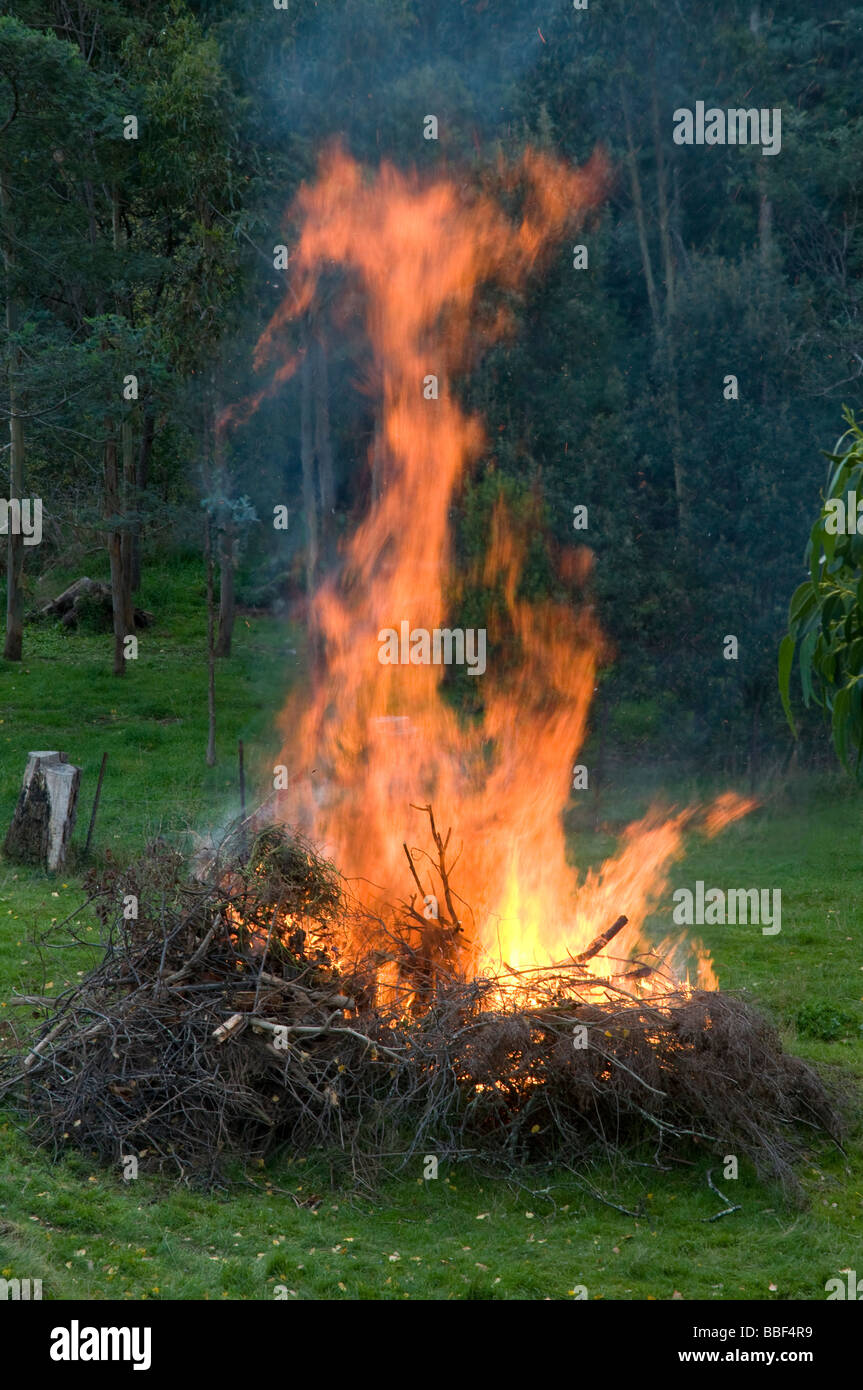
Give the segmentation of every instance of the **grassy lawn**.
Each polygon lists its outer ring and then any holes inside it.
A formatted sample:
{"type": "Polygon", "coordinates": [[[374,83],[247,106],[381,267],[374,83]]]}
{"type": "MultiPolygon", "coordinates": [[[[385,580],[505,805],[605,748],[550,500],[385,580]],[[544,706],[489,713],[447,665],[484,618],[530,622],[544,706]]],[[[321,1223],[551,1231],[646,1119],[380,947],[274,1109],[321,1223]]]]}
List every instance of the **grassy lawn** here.
{"type": "MultiPolygon", "coordinates": [[[[863,1145],[859,1124],[844,1154],[817,1142],[800,1167],[806,1205],[791,1208],[774,1185],[759,1183],[744,1162],[737,1182],[713,1178],[743,1210],[710,1224],[720,1205],[705,1183],[708,1160],[695,1150],[671,1171],[600,1165],[579,1184],[568,1174],[526,1173],[521,1188],[468,1168],[442,1165],[437,1181],[410,1171],[371,1195],[325,1164],[283,1161],[236,1175],[230,1192],[205,1195],[144,1177],[128,1184],[73,1154],[55,1163],[33,1150],[9,1114],[0,1115],[0,1276],[43,1279],[45,1298],[227,1299],[332,1298],[571,1298],[582,1285],[590,1298],[823,1298],[825,1280],[858,1261],[863,1233],[863,1145]],[[595,1200],[588,1186],[641,1216],[627,1216],[595,1200]]],[[[66,920],[84,940],[97,931],[83,904],[81,848],[102,752],[109,758],[92,862],[133,853],[156,833],[190,840],[237,811],[236,739],[246,741],[250,800],[266,789],[279,746],[273,720],[300,658],[296,632],[270,619],[239,617],[234,655],[217,670],[220,764],[206,769],[206,695],[200,569],[151,570],[140,600],[157,617],[124,681],[110,675],[110,637],[39,626],[27,629],[24,665],[0,663],[0,825],[8,824],[28,749],[61,748],[85,770],[74,853],[64,876],[56,880],[0,861],[0,1019],[21,1023],[26,1010],[9,1007],[12,989],[58,992],[86,968],[92,953],[50,926],[66,920]]],[[[860,949],[863,888],[863,799],[839,780],[801,780],[767,797],[762,808],[712,841],[694,839],[674,885],[774,886],[782,889],[782,932],[765,938],[758,927],[701,927],[724,987],[743,992],[774,1013],[788,1047],[819,1063],[863,1076],[863,953],[860,949]]],[[[608,853],[618,829],[646,809],[650,793],[636,772],[618,774],[607,794],[599,833],[577,807],[572,814],[581,860],[608,853]]],[[[652,923],[658,937],[668,930],[668,914],[652,923]]]]}

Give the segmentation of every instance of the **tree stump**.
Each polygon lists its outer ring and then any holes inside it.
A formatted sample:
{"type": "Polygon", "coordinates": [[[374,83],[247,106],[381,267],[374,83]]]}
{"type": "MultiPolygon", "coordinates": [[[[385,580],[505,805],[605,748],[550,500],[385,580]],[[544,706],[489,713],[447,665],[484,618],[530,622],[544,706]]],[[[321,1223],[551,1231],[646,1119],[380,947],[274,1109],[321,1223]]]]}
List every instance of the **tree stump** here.
{"type": "Polygon", "coordinates": [[[41,865],[54,873],[62,867],[74,826],[81,769],[67,762],[65,753],[54,751],[38,751],[29,753],[21,789],[13,818],[5,839],[4,852],[10,858],[21,862],[41,865]]]}

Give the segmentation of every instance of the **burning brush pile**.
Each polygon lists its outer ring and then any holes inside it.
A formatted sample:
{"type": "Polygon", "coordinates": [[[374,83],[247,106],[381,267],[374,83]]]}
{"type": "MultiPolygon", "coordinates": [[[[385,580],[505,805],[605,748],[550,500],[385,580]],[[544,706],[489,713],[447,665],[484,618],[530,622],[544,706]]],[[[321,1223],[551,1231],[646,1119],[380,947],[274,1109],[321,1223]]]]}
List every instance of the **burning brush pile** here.
{"type": "Polygon", "coordinates": [[[317,656],[308,686],[297,687],[282,713],[280,766],[290,770],[290,786],[273,798],[269,821],[236,826],[206,869],[193,874],[174,852],[153,847],[134,868],[91,884],[108,935],[103,963],[60,1000],[22,1000],[48,1013],[38,1033],[6,1061],[4,1086],[55,1150],[73,1143],[114,1165],[131,1155],[152,1166],[213,1181],[228,1158],[342,1149],[358,1173],[428,1153],[574,1165],[598,1149],[646,1141],[657,1160],[673,1146],[696,1142],[750,1158],[760,1172],[793,1185],[792,1163],[800,1134],[840,1129],[834,1104],[814,1071],[783,1052],[775,1030],[740,1001],[718,992],[709,956],[693,941],[668,940],[654,949],[643,927],[662,899],[690,829],[713,837],[755,805],[729,791],[705,805],[647,812],[599,868],[573,865],[563,827],[599,670],[608,654],[590,603],[588,549],[546,544],[555,583],[544,598],[530,599],[521,579],[545,512],[509,508],[504,489],[488,514],[485,550],[459,569],[451,523],[469,469],[494,477],[501,450],[522,458],[516,439],[487,439],[481,420],[466,411],[458,384],[476,355],[516,331],[511,308],[584,220],[596,215],[610,174],[600,154],[579,170],[529,148],[476,180],[359,167],[343,150],[330,150],[289,211],[292,278],[255,351],[255,367],[271,379],[219,417],[219,433],[242,427],[298,371],[311,398],[310,373],[329,340],[348,341],[375,398],[367,509],[342,543],[338,564],[310,595],[307,620],[317,656]],[[447,614],[486,613],[470,716],[461,717],[445,688],[442,632],[459,660],[447,614]],[[426,850],[406,845],[408,806],[423,814],[426,850]],[[446,808],[462,840],[455,853],[427,801],[446,808]]]}
{"type": "Polygon", "coordinates": [[[488,977],[465,974],[443,838],[428,807],[442,912],[432,921],[417,912],[415,895],[374,919],[311,845],[277,825],[259,830],[249,847],[244,828],[231,832],[201,878],[190,874],[179,854],[156,844],[128,871],[110,870],[89,886],[108,936],[103,960],[84,980],[54,1001],[28,996],[20,1002],[44,1012],[42,1025],[3,1060],[2,1093],[30,1119],[33,1136],[58,1152],[72,1145],[114,1167],[134,1155],[143,1168],[209,1184],[221,1178],[226,1160],[342,1150],[367,1177],[402,1166],[418,1155],[469,1156],[511,1167],[543,1161],[572,1167],[607,1148],[648,1141],[655,1158],[699,1141],[718,1154],[747,1155],[761,1174],[794,1186],[792,1166],[802,1133],[820,1130],[837,1137],[841,1124],[833,1102],[813,1069],[783,1052],[775,1030],[745,1004],[725,994],[675,986],[657,960],[611,980],[592,973],[591,965],[621,929],[620,920],[563,965],[488,977]],[[118,905],[135,900],[138,915],[129,919],[118,905]]]}

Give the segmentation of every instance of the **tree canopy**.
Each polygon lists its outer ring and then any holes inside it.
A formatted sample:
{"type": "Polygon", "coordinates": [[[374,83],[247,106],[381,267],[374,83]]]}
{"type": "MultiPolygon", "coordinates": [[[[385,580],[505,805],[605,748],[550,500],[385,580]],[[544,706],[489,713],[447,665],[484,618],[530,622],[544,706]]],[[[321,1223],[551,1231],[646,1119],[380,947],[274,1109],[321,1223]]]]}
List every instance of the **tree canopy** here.
{"type": "MultiPolygon", "coordinates": [[[[588,261],[577,269],[570,244],[512,306],[513,330],[464,376],[463,399],[483,417],[487,444],[455,510],[459,554],[466,567],[483,551],[499,486],[540,506],[553,544],[582,540],[595,551],[594,596],[612,651],[601,698],[620,744],[756,767],[788,740],[775,690],[775,656],[823,479],[820,451],[861,378],[860,173],[863,144],[863,9],[848,4],[738,0],[713,10],[694,0],[637,5],[611,0],[579,12],[566,0],[443,0],[432,7],[414,0],[294,0],[287,9],[243,0],[18,1],[0,17],[0,236],[4,250],[3,413],[15,421],[14,465],[27,494],[44,497],[47,535],[37,555],[17,556],[18,609],[50,558],[112,545],[118,585],[130,592],[148,552],[201,545],[201,498],[215,521],[222,581],[249,603],[289,602],[338,558],[338,540],[367,504],[375,425],[359,332],[324,312],[296,329],[313,344],[308,368],[216,447],[213,421],[257,387],[251,349],[282,293],[273,248],[291,237],[284,213],[334,137],[368,167],[385,160],[478,185],[498,161],[533,145],[578,163],[603,146],[615,172],[607,201],[582,237],[588,261]],[[782,150],[770,159],[756,146],[683,147],[673,141],[674,111],[696,104],[782,110],[782,150]],[[277,502],[295,510],[287,536],[254,525],[277,502]],[[573,535],[574,507],[587,507],[587,531],[573,535]],[[728,634],[740,644],[736,662],[722,657],[728,634]],[[438,139],[423,137],[428,113],[438,116],[438,139]],[[303,390],[307,391],[311,435],[303,442],[303,390]]],[[[860,687],[841,686],[831,709],[854,706],[860,687]]],[[[554,583],[539,553],[528,583],[554,583]]]]}

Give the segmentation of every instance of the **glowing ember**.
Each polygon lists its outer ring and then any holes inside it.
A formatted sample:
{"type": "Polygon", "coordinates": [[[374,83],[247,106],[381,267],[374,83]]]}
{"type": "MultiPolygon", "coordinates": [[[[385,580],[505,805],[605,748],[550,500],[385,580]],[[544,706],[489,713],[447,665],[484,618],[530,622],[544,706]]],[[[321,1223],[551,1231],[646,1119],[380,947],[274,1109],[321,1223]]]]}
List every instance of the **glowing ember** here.
{"type": "MultiPolygon", "coordinates": [[[[362,304],[382,404],[383,486],[344,550],[341,574],[323,584],[311,603],[312,624],[324,655],[314,691],[290,702],[281,724],[292,785],[279,810],[320,842],[370,906],[396,902],[411,891],[402,842],[426,844],[424,818],[410,807],[432,803],[462,849],[453,880],[465,904],[463,969],[523,971],[572,958],[624,912],[629,922],[589,964],[598,980],[622,975],[648,950],[641,927],[666,888],[669,868],[682,852],[684,830],[698,819],[711,835],[752,805],[728,792],[703,814],[691,808],[665,817],[654,811],[627,830],[617,854],[584,876],[568,863],[561,817],[569,798],[572,765],[583,742],[602,641],[589,607],[549,601],[529,605],[518,592],[526,542],[497,506],[482,576],[459,576],[453,570],[449,516],[456,488],[483,447],[482,425],[459,406],[452,384],[480,337],[487,342],[507,331],[507,315],[481,314],[479,291],[492,281],[511,292],[552,252],[602,193],[607,170],[600,155],[579,171],[529,151],[516,167],[496,170],[496,192],[470,193],[447,178],[423,179],[385,165],[372,177],[338,149],[324,159],[315,185],[301,189],[294,211],[300,227],[289,290],[257,346],[256,366],[277,365],[280,380],[295,366],[284,330],[314,302],[320,277],[340,266],[353,305],[362,304]],[[441,694],[442,667],[431,664],[381,664],[379,633],[444,629],[468,578],[500,597],[489,618],[487,670],[475,680],[482,714],[471,723],[460,720],[441,694]],[[422,387],[430,375],[439,382],[437,399],[422,387]],[[522,209],[513,219],[502,210],[502,199],[522,209]]],[[[590,570],[589,552],[570,555],[566,578],[580,584],[590,570]]],[[[414,858],[421,888],[435,894],[426,860],[414,858]]],[[[716,985],[707,957],[700,953],[698,983],[716,985]]]]}

